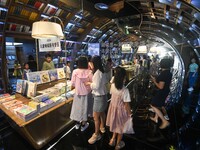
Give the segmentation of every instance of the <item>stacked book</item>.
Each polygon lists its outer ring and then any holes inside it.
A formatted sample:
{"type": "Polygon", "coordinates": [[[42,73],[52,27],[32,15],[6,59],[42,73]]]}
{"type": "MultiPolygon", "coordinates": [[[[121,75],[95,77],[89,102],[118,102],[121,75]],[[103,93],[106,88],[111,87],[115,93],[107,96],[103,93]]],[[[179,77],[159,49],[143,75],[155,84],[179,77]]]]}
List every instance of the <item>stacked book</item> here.
{"type": "Polygon", "coordinates": [[[23,107],[19,108],[16,112],[17,116],[21,118],[22,120],[27,121],[33,119],[35,116],[36,118],[37,112],[37,110],[33,108],[28,106],[29,105],[24,105],[23,107]]]}

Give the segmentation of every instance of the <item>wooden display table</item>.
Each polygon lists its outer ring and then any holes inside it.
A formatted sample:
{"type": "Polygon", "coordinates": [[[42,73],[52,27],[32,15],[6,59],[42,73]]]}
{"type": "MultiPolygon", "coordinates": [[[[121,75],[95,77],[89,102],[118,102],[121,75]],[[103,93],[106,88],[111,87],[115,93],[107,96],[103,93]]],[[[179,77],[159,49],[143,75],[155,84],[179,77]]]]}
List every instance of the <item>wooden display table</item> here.
{"type": "MultiPolygon", "coordinates": [[[[36,149],[40,149],[57,135],[63,131],[69,125],[74,122],[69,118],[71,110],[71,106],[73,99],[74,98],[70,98],[66,100],[47,110],[39,114],[34,118],[26,122],[21,119],[18,117],[12,112],[7,109],[2,105],[0,105],[1,110],[5,113],[7,117],[6,117],[13,128],[18,132],[36,149]]],[[[27,98],[19,94],[16,94],[16,99],[19,100],[23,101],[26,105],[30,100],[27,98]]]]}

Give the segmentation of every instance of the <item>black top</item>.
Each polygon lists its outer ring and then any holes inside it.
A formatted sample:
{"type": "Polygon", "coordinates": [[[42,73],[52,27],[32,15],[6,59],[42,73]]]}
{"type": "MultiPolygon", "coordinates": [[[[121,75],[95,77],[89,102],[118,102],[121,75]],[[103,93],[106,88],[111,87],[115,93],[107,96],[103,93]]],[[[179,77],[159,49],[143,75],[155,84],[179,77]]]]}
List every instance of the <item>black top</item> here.
{"type": "Polygon", "coordinates": [[[164,87],[165,88],[158,90],[161,91],[169,91],[170,90],[170,86],[172,78],[172,72],[171,74],[170,70],[163,70],[165,71],[161,71],[160,75],[156,78],[156,82],[158,83],[161,82],[165,82],[164,87]]]}
{"type": "Polygon", "coordinates": [[[161,82],[165,82],[164,87],[163,89],[159,89],[156,94],[154,98],[152,100],[151,105],[155,106],[156,107],[161,107],[165,105],[165,100],[167,97],[170,91],[170,86],[172,78],[172,72],[171,74],[170,70],[163,70],[165,71],[161,71],[160,75],[156,78],[156,82],[158,83],[161,82]]]}

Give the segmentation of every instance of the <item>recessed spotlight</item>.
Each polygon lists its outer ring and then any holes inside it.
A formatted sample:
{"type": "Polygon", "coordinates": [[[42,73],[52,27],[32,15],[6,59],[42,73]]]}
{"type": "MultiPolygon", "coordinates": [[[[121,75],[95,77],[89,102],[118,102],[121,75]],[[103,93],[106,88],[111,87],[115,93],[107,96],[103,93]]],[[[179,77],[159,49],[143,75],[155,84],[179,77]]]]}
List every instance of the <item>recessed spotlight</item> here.
{"type": "Polygon", "coordinates": [[[98,10],[107,10],[108,9],[108,5],[104,3],[97,3],[93,6],[98,10]]]}

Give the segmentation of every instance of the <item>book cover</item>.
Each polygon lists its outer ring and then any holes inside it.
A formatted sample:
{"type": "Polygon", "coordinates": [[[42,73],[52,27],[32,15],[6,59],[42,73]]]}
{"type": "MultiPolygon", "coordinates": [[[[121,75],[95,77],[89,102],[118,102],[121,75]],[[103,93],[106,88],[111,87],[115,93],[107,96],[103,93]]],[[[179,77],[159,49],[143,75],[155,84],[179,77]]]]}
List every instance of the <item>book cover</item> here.
{"type": "Polygon", "coordinates": [[[16,111],[17,116],[24,120],[25,121],[27,121],[31,119],[37,115],[37,110],[28,106],[29,105],[26,105],[22,107],[16,111]]]}
{"type": "Polygon", "coordinates": [[[6,109],[10,109],[9,108],[14,106],[17,105],[22,104],[22,101],[16,100],[15,99],[10,101],[9,101],[2,104],[6,109]]]}
{"type": "Polygon", "coordinates": [[[58,78],[57,69],[51,69],[53,70],[48,70],[49,76],[51,81],[57,80],[58,78]]]}
{"type": "Polygon", "coordinates": [[[50,82],[49,74],[48,71],[41,71],[40,74],[41,83],[45,83],[50,82]]]}
{"type": "Polygon", "coordinates": [[[62,79],[66,77],[66,75],[64,71],[64,68],[59,68],[57,69],[58,79],[62,79]]]}
{"type": "Polygon", "coordinates": [[[39,11],[43,8],[44,4],[43,2],[40,7],[38,9],[39,11]]]}
{"type": "Polygon", "coordinates": [[[17,93],[22,93],[23,91],[23,82],[25,82],[21,79],[17,79],[16,90],[17,93]]]}
{"type": "Polygon", "coordinates": [[[29,72],[31,73],[27,73],[27,75],[28,81],[33,82],[39,84],[41,84],[40,72],[29,72]]]}
{"type": "Polygon", "coordinates": [[[55,16],[59,16],[60,12],[61,14],[62,9],[58,9],[55,14],[55,16]]]}
{"type": "Polygon", "coordinates": [[[36,1],[34,5],[35,8],[39,9],[42,4],[42,2],[36,1]]]}
{"type": "Polygon", "coordinates": [[[44,14],[45,12],[46,14],[47,10],[51,7],[47,5],[43,11],[44,14]]]}
{"type": "Polygon", "coordinates": [[[56,14],[55,13],[57,9],[55,8],[51,8],[51,10],[49,12],[50,15],[56,14]]]}
{"type": "Polygon", "coordinates": [[[36,95],[36,93],[37,83],[29,82],[28,83],[27,96],[28,97],[35,97],[36,95]]]}
{"type": "Polygon", "coordinates": [[[13,96],[10,96],[0,99],[0,104],[10,101],[16,98],[15,95],[11,95],[13,96]]]}
{"type": "Polygon", "coordinates": [[[4,93],[6,94],[0,94],[0,99],[2,99],[10,96],[10,94],[8,93],[4,93]]]}
{"type": "Polygon", "coordinates": [[[17,26],[16,24],[11,24],[11,31],[15,31],[17,26]]]}

